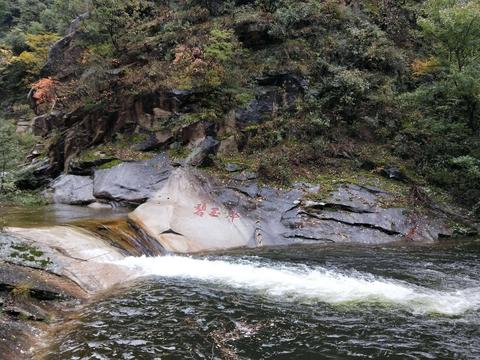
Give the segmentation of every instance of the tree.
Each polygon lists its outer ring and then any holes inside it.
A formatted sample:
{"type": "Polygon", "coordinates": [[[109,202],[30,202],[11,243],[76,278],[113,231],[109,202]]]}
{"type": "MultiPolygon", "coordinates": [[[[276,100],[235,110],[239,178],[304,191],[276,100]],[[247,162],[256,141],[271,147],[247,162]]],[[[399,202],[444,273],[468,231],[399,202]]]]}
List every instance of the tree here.
{"type": "Polygon", "coordinates": [[[121,39],[126,35],[128,30],[135,22],[138,18],[141,6],[140,0],[92,0],[92,6],[90,16],[87,22],[87,28],[91,34],[103,40],[108,40],[114,48],[117,53],[120,53],[122,49],[121,43],[121,39]]]}
{"type": "Polygon", "coordinates": [[[13,170],[18,162],[19,146],[15,132],[12,125],[7,123],[3,119],[0,122],[0,194],[3,194],[11,189],[13,182],[13,170]]]}
{"type": "Polygon", "coordinates": [[[452,106],[451,112],[460,115],[455,117],[459,121],[464,121],[474,133],[479,132],[480,128],[479,118],[480,114],[480,78],[480,67],[478,63],[480,52],[480,0],[469,0],[465,1],[455,0],[428,0],[425,7],[425,17],[421,19],[420,24],[426,36],[434,41],[434,47],[433,51],[440,68],[438,80],[428,85],[434,93],[443,88],[444,96],[452,106]]]}
{"type": "Polygon", "coordinates": [[[54,0],[53,4],[50,8],[45,10],[42,15],[42,19],[43,23],[49,22],[55,24],[56,31],[63,32],[68,29],[71,21],[83,15],[88,13],[92,7],[92,0],[54,0]]]}
{"type": "Polygon", "coordinates": [[[437,55],[449,65],[455,65],[460,72],[470,63],[477,60],[480,53],[480,0],[469,0],[465,1],[455,0],[428,0],[425,9],[426,16],[420,20],[420,24],[425,34],[435,41],[437,55]]]}

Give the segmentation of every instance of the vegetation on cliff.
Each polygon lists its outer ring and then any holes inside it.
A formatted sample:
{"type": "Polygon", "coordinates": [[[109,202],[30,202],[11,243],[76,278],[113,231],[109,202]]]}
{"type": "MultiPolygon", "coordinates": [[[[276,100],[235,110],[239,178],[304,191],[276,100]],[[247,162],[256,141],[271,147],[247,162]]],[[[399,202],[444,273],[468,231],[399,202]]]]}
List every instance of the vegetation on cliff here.
{"type": "Polygon", "coordinates": [[[213,125],[215,138],[225,145],[213,160],[213,165],[241,159],[265,178],[283,183],[314,174],[362,171],[375,172],[386,165],[395,165],[420,184],[447,190],[459,201],[478,213],[480,205],[480,70],[478,59],[480,48],[480,1],[432,0],[422,1],[270,0],[179,0],[175,1],[115,0],[67,1],[5,0],[0,2],[1,41],[0,86],[5,122],[16,122],[34,117],[26,98],[31,85],[41,79],[52,79],[55,83],[54,99],[35,109],[39,115],[55,111],[72,115],[71,119],[43,134],[45,143],[52,145],[43,155],[59,154],[58,145],[68,127],[82,119],[108,118],[113,132],[103,131],[86,138],[82,132],[90,132],[91,125],[76,130],[78,138],[65,145],[58,170],[63,170],[69,160],[106,143],[134,148],[139,141],[152,136],[173,140],[158,141],[147,151],[170,150],[180,154],[184,144],[174,136],[186,126],[203,121],[213,125]],[[149,117],[132,126],[118,125],[126,109],[137,107],[139,100],[149,117]],[[171,93],[186,97],[187,106],[177,104],[145,110],[153,96],[168,100],[171,93]],[[52,50],[46,66],[48,47],[64,35],[71,36],[66,43],[58,42],[54,47],[63,49],[61,56],[52,50]],[[70,21],[80,16],[78,23],[72,28],[70,21]]]}

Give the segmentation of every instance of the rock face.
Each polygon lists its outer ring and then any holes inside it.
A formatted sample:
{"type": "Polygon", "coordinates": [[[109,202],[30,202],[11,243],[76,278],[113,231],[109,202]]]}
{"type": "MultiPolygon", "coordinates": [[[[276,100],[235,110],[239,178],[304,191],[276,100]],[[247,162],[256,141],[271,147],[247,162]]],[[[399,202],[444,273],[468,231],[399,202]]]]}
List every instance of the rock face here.
{"type": "MultiPolygon", "coordinates": [[[[151,160],[125,163],[109,169],[95,171],[94,177],[69,175],[60,177],[53,186],[54,192],[53,197],[57,202],[71,204],[87,204],[107,201],[140,206],[129,216],[132,223],[167,251],[186,253],[241,247],[248,247],[320,242],[379,244],[407,239],[413,241],[434,241],[444,236],[451,236],[453,232],[445,225],[448,220],[438,215],[433,216],[394,205],[398,202],[395,195],[377,188],[350,184],[340,185],[328,195],[318,196],[323,185],[296,184],[289,190],[281,190],[258,184],[256,174],[246,171],[232,173],[229,180],[219,182],[197,169],[188,165],[174,169],[165,154],[151,160]]],[[[193,151],[190,159],[196,159],[198,165],[205,161],[208,151],[202,153],[193,151]]],[[[207,137],[197,149],[208,149],[216,145],[207,137]],[[211,142],[209,146],[201,147],[204,141],[211,142]]]]}
{"type": "Polygon", "coordinates": [[[96,198],[129,203],[134,204],[140,204],[145,201],[161,188],[163,184],[168,178],[172,169],[165,154],[153,159],[141,162],[129,162],[123,163],[110,169],[100,170],[95,171],[93,186],[93,194],[96,198]]]}
{"type": "Polygon", "coordinates": [[[44,73],[55,73],[59,77],[67,77],[73,74],[75,70],[75,63],[81,58],[82,48],[80,44],[77,44],[76,37],[78,31],[83,20],[88,17],[88,13],[84,13],[73,20],[68,28],[66,36],[60,39],[54,44],[52,46],[49,51],[48,58],[43,70],[44,73]]]}
{"type": "Polygon", "coordinates": [[[433,219],[402,208],[388,207],[388,203],[394,203],[394,195],[379,189],[352,185],[343,185],[333,192],[322,202],[308,201],[309,195],[319,190],[307,184],[296,184],[295,188],[288,191],[259,186],[252,178],[234,176],[235,180],[220,184],[197,170],[180,168],[176,170],[162,188],[146,203],[129,215],[130,220],[159,242],[166,250],[183,253],[233,248],[322,242],[378,244],[402,240],[423,241],[433,241],[452,234],[443,219],[433,219]]]}
{"type": "Polygon", "coordinates": [[[323,202],[302,201],[300,205],[284,216],[283,224],[289,227],[290,231],[283,236],[316,240],[325,240],[333,242],[353,242],[373,244],[390,242],[405,239],[415,241],[432,241],[437,240],[442,236],[452,236],[451,230],[439,219],[432,219],[402,208],[390,208],[383,204],[394,203],[393,195],[378,189],[353,185],[342,185],[323,202]]]}
{"type": "Polygon", "coordinates": [[[32,130],[34,135],[39,136],[45,137],[45,136],[49,135],[52,130],[61,126],[62,118],[62,113],[56,111],[52,111],[52,112],[38,116],[32,119],[32,130]]]}
{"type": "Polygon", "coordinates": [[[83,205],[95,202],[95,198],[93,195],[93,179],[85,176],[67,175],[62,175],[52,186],[54,193],[53,198],[55,203],[75,205],[83,205]]]}

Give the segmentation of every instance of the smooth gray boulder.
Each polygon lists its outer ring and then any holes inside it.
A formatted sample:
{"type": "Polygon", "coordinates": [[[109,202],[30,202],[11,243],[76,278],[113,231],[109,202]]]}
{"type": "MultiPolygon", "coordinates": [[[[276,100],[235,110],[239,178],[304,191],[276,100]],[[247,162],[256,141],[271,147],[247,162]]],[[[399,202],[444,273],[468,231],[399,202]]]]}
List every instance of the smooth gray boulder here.
{"type": "Polygon", "coordinates": [[[152,238],[156,240],[168,251],[182,253],[188,253],[239,247],[251,246],[255,244],[252,235],[255,230],[255,224],[245,212],[239,213],[234,205],[223,203],[215,196],[213,186],[208,182],[201,182],[195,172],[190,171],[179,168],[174,171],[164,187],[160,190],[146,203],[142,205],[129,215],[130,220],[137,224],[152,238]]]}
{"type": "Polygon", "coordinates": [[[93,193],[96,198],[103,199],[130,204],[140,204],[144,202],[163,186],[163,183],[169,178],[172,168],[166,155],[163,154],[153,159],[139,162],[126,162],[114,167],[110,169],[99,170],[95,171],[93,185],[93,193]]]}
{"type": "Polygon", "coordinates": [[[95,202],[95,198],[93,195],[93,179],[87,176],[66,175],[62,175],[52,184],[53,194],[53,199],[55,203],[73,205],[86,205],[95,202]]]}

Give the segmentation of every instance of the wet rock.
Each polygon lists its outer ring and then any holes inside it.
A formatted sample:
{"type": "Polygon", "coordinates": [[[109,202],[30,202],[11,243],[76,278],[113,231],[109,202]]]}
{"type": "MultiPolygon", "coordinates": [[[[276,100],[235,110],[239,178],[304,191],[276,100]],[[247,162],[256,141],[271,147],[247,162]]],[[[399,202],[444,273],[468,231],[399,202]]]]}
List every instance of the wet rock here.
{"type": "Polygon", "coordinates": [[[20,303],[17,302],[15,305],[8,305],[4,307],[4,312],[10,315],[24,320],[26,319],[32,321],[44,321],[48,319],[49,315],[47,311],[43,309],[39,306],[37,306],[30,301],[24,301],[20,303]]]}
{"type": "Polygon", "coordinates": [[[207,137],[201,141],[192,151],[185,161],[186,164],[197,167],[203,166],[208,164],[211,160],[209,157],[210,155],[215,153],[218,147],[219,143],[218,141],[211,137],[207,137]]]}
{"type": "Polygon", "coordinates": [[[63,175],[54,182],[52,186],[53,192],[53,199],[55,203],[74,205],[84,205],[92,203],[96,200],[93,194],[93,179],[87,176],[63,175]]]}
{"type": "MultiPolygon", "coordinates": [[[[22,239],[23,244],[27,243],[49,259],[48,271],[52,279],[76,284],[84,293],[92,293],[106,289],[129,278],[133,274],[129,271],[112,263],[123,259],[124,255],[119,249],[107,243],[102,239],[87,231],[79,228],[64,226],[57,226],[44,228],[7,228],[9,235],[22,239]]],[[[37,277],[39,286],[43,286],[46,282],[45,271],[39,272],[44,266],[40,263],[37,269],[33,270],[31,277],[34,284],[37,277]]],[[[24,275],[19,279],[25,279],[24,275]]]]}
{"type": "Polygon", "coordinates": [[[47,301],[78,298],[82,298],[86,296],[85,292],[77,285],[70,280],[54,275],[44,270],[31,268],[24,266],[1,262],[0,265],[0,289],[10,292],[14,289],[18,289],[23,286],[29,297],[42,301],[47,299],[47,301]]]}
{"type": "Polygon", "coordinates": [[[38,334],[38,330],[33,327],[30,323],[22,321],[12,321],[8,316],[0,316],[0,353],[3,359],[14,360],[20,360],[28,358],[31,358],[31,346],[35,341],[35,334],[38,334]]]}
{"type": "Polygon", "coordinates": [[[139,162],[126,162],[112,168],[103,170],[96,170],[94,177],[94,197],[123,203],[134,204],[141,204],[154,194],[158,190],[162,187],[163,183],[168,179],[172,168],[166,155],[164,154],[150,160],[139,162]]]}

